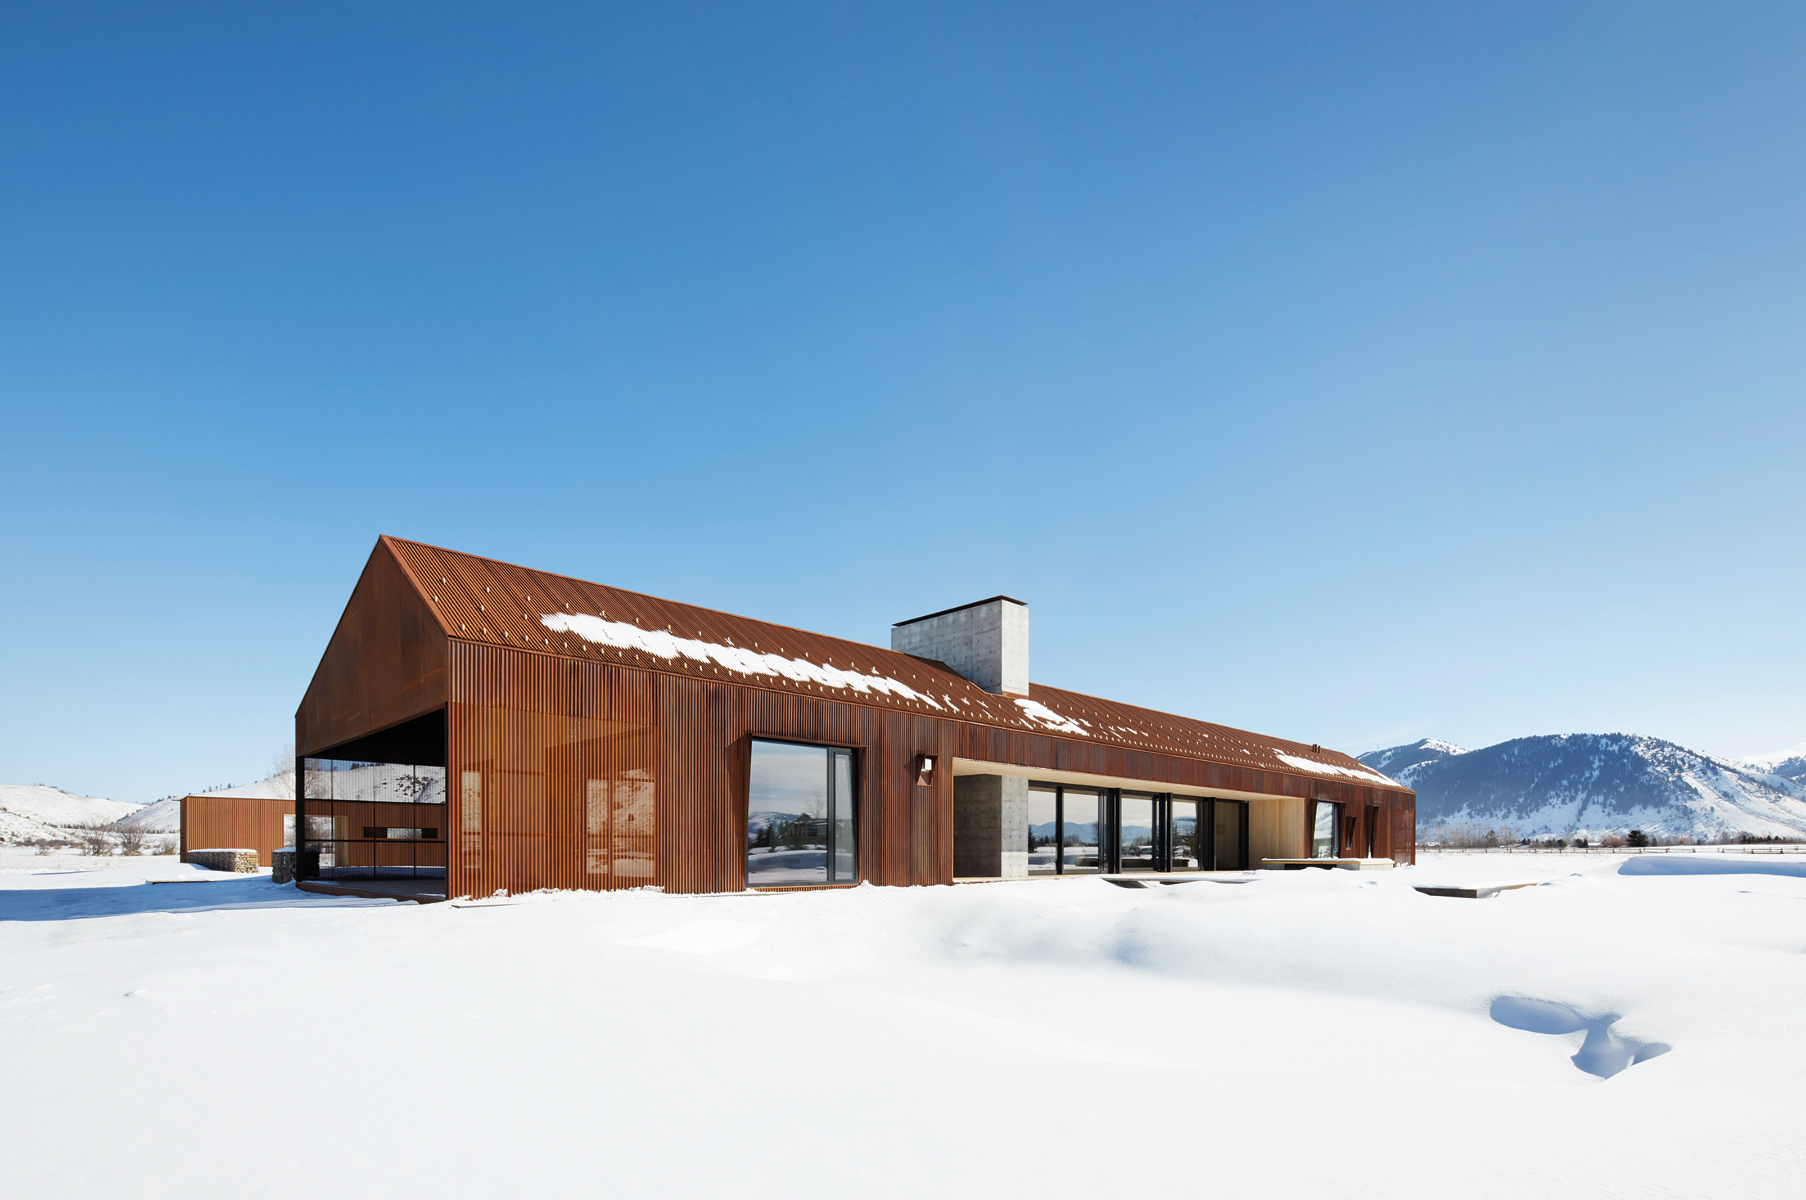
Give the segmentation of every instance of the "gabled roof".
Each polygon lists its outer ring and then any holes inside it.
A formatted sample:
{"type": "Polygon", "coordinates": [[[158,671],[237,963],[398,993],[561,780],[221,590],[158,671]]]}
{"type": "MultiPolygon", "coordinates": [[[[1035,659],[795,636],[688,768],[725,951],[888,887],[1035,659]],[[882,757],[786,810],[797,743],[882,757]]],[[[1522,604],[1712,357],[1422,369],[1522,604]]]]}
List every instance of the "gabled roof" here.
{"type": "Polygon", "coordinates": [[[940,663],[882,648],[530,569],[401,539],[384,537],[450,638],[822,697],[1034,733],[1055,735],[1247,768],[1317,776],[1390,788],[1407,789],[1345,754],[1033,683],[1028,697],[993,696],[940,663]]]}

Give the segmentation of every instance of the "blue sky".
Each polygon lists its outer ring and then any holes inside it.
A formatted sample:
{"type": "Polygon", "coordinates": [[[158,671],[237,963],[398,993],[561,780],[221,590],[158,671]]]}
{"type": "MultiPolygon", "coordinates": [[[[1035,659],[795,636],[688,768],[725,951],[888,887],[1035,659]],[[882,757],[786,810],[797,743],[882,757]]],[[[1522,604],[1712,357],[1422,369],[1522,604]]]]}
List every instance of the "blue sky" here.
{"type": "Polygon", "coordinates": [[[1735,756],[1806,743],[1802,496],[1806,363],[1806,10],[1795,4],[964,4],[941,5],[511,5],[19,6],[0,20],[0,473],[4,474],[0,777],[137,800],[264,775],[375,536],[390,533],[882,645],[890,622],[1003,591],[1031,602],[1035,680],[1353,751],[1434,735],[1473,746],[1534,733],[1636,731],[1735,756]]]}

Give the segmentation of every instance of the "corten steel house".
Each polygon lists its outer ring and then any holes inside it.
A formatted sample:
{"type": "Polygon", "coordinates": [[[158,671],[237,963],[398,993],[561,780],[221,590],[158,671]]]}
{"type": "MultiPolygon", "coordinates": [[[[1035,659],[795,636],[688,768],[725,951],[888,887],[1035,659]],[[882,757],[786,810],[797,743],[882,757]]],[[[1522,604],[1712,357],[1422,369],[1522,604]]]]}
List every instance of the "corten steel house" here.
{"type": "Polygon", "coordinates": [[[899,623],[886,650],[384,536],[369,559],[296,715],[298,873],[344,885],[399,877],[420,894],[479,895],[547,888],[658,887],[692,894],[770,887],[943,884],[962,879],[1240,870],[1288,859],[1414,860],[1414,793],[1342,754],[1028,682],[1028,607],[1005,596],[899,623]]]}

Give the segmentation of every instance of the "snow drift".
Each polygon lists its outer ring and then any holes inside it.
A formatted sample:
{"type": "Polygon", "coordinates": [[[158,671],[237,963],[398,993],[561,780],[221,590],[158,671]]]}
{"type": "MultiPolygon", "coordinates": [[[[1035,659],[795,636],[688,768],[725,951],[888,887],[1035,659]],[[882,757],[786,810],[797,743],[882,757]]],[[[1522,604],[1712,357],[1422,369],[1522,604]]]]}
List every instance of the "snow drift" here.
{"type": "Polygon", "coordinates": [[[776,895],[541,894],[427,907],[313,897],[257,879],[145,885],[143,870],[0,877],[0,1057],[10,1071],[0,1110],[11,1187],[20,1194],[189,1198],[201,1163],[209,1177],[254,1180],[259,1195],[618,1196],[1093,1196],[1113,1172],[1134,1172],[1141,1190],[1425,1199],[1619,1196],[1792,1197],[1806,1138],[1796,1114],[1806,1047],[1798,1032],[1802,880],[1753,874],[1651,878],[1617,873],[1618,859],[1429,855],[1422,866],[1383,873],[1261,873],[1247,882],[1123,890],[1095,878],[776,895]],[[1535,885],[1482,901],[1429,898],[1412,885],[1474,883],[1481,872],[1535,885]],[[269,1130],[296,1129],[333,1152],[287,1164],[270,1150],[269,1130]],[[205,1045],[236,1065],[226,1080],[177,1058],[169,1048],[205,1045]],[[307,1038],[303,1058],[269,1049],[287,1029],[307,1038]],[[146,1097],[173,1118],[145,1122],[146,1097]]]}

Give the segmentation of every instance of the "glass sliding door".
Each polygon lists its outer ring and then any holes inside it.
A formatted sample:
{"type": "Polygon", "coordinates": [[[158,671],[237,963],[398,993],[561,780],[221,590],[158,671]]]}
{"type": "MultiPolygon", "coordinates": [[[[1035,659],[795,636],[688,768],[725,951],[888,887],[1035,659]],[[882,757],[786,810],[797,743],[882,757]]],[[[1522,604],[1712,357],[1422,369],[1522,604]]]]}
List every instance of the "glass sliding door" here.
{"type": "Polygon", "coordinates": [[[1200,828],[1198,814],[1200,802],[1192,799],[1174,798],[1169,802],[1170,812],[1167,844],[1169,848],[1168,869],[1172,871],[1192,871],[1204,869],[1200,844],[1200,828]]]}
{"type": "Polygon", "coordinates": [[[747,821],[746,880],[749,887],[786,886],[856,882],[856,794],[852,751],[840,748],[756,740],[752,744],[747,821]]]}
{"type": "Polygon", "coordinates": [[[1100,832],[1100,798],[1097,791],[1088,789],[1062,788],[1061,793],[1062,821],[1060,851],[1060,869],[1062,873],[1102,871],[1100,832]]]}
{"type": "Polygon", "coordinates": [[[1158,864],[1156,809],[1155,798],[1150,795],[1122,793],[1118,802],[1118,825],[1120,853],[1120,871],[1154,871],[1158,864]]]}
{"type": "Polygon", "coordinates": [[[1030,875],[1094,872],[1103,870],[1100,848],[1100,794],[1094,789],[1064,787],[1059,785],[1031,783],[1028,796],[1028,850],[1030,875]]]}
{"type": "Polygon", "coordinates": [[[1030,874],[1056,874],[1060,871],[1061,848],[1059,801],[1059,789],[1049,785],[1031,785],[1028,795],[1028,869],[1030,874]]]}

